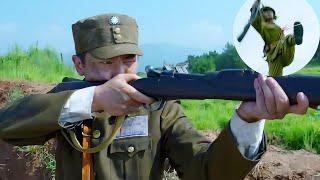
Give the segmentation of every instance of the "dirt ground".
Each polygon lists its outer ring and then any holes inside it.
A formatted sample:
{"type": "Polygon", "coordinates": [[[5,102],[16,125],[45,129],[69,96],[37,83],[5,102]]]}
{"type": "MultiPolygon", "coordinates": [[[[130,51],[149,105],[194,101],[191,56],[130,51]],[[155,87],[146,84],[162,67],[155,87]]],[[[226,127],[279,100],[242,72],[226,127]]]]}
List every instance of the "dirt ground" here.
{"type": "MultiPolygon", "coordinates": [[[[267,152],[264,156],[262,160],[248,176],[245,180],[307,180],[320,180],[320,155],[316,154],[303,150],[291,151],[293,150],[285,150],[275,146],[269,145],[267,152]]],[[[219,132],[211,131],[206,131],[202,133],[204,133],[209,139],[214,140],[217,136],[219,132]]]]}
{"type": "Polygon", "coordinates": [[[35,94],[44,93],[52,89],[53,85],[50,85],[43,83],[31,81],[19,80],[11,81],[13,80],[1,80],[0,78],[0,108],[2,107],[8,102],[9,98],[9,91],[11,88],[18,87],[22,90],[24,95],[35,94]]]}
{"type": "MultiPolygon", "coordinates": [[[[285,150],[275,146],[268,146],[268,151],[261,161],[246,179],[247,180],[260,180],[264,179],[287,180],[318,180],[320,177],[316,178],[315,176],[320,174],[320,155],[303,150],[293,151],[285,150]]],[[[37,159],[26,154],[19,153],[10,145],[0,140],[0,180],[18,180],[22,179],[31,180],[50,179],[50,178],[44,169],[39,166],[37,159]]],[[[25,95],[31,94],[44,93],[51,89],[52,85],[37,82],[25,81],[16,81],[0,80],[0,108],[4,106],[9,100],[9,90],[14,87],[20,87],[25,95]]],[[[217,136],[219,132],[215,131],[205,131],[203,132],[209,139],[214,140],[217,136]]],[[[178,179],[173,177],[171,179],[178,179]]]]}
{"type": "MultiPolygon", "coordinates": [[[[22,180],[20,179],[29,180],[37,180],[48,179],[50,176],[44,169],[40,168],[40,164],[39,160],[35,157],[31,157],[30,155],[19,153],[14,149],[12,145],[8,144],[1,140],[0,141],[0,180],[22,180]]],[[[42,93],[46,92],[52,88],[53,86],[42,83],[27,81],[16,81],[0,80],[0,108],[4,107],[4,106],[9,100],[9,90],[14,87],[20,87],[24,95],[42,93]]]]}

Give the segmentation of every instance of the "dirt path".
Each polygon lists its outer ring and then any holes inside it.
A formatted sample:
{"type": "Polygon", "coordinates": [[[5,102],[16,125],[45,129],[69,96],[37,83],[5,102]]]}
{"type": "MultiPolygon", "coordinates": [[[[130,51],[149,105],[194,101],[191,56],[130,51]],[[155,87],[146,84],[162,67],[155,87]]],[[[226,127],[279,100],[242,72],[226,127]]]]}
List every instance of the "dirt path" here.
{"type": "MultiPolygon", "coordinates": [[[[284,150],[278,147],[273,146],[269,146],[268,151],[254,171],[245,180],[264,179],[287,180],[301,180],[303,179],[312,180],[314,175],[320,174],[320,155],[308,152],[304,150],[292,151],[284,150]]],[[[35,159],[21,153],[17,153],[13,147],[0,140],[0,180],[16,180],[25,179],[30,180],[47,179],[49,178],[43,169],[41,169],[35,159]]],[[[0,108],[4,106],[9,100],[9,90],[14,87],[20,87],[24,95],[41,93],[45,93],[52,88],[52,85],[37,82],[27,81],[14,81],[0,80],[0,108]]],[[[214,131],[205,131],[204,133],[209,139],[214,140],[220,132],[214,131]]]]}
{"type": "MultiPolygon", "coordinates": [[[[316,154],[303,150],[293,151],[289,150],[285,150],[275,146],[269,145],[267,153],[264,156],[262,160],[245,180],[269,180],[273,179],[278,180],[313,180],[315,175],[320,175],[320,155],[316,154]]],[[[214,131],[205,131],[204,133],[209,139],[214,140],[219,133],[214,131]]]]}
{"type": "Polygon", "coordinates": [[[284,150],[280,148],[274,146],[270,146],[268,150],[261,163],[257,166],[255,170],[247,180],[256,179],[273,179],[284,180],[295,179],[293,180],[302,179],[313,179],[314,176],[320,174],[320,156],[316,154],[311,153],[304,150],[292,151],[284,150]]]}

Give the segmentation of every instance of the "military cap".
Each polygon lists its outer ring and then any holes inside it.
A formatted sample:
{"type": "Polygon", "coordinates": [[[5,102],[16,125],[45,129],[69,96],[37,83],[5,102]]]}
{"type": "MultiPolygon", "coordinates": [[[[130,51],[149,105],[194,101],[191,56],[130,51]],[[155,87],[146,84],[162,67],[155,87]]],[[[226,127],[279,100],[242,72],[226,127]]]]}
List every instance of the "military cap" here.
{"type": "Polygon", "coordinates": [[[77,55],[88,52],[93,56],[100,59],[107,59],[121,55],[130,54],[143,55],[138,45],[138,27],[136,21],[132,18],[126,15],[119,14],[113,13],[107,14],[99,15],[80,20],[73,24],[72,27],[73,34],[76,52],[77,55]]]}

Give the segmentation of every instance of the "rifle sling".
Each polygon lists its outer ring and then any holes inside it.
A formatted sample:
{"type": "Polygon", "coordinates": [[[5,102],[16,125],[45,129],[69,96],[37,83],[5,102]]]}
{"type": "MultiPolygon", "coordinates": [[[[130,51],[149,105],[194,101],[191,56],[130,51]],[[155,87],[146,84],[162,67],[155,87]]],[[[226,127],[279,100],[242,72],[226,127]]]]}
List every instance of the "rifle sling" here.
{"type": "Polygon", "coordinates": [[[71,138],[71,141],[76,150],[80,151],[80,152],[92,154],[92,153],[96,153],[101,151],[110,145],[115,138],[125,118],[125,116],[119,116],[116,118],[115,125],[115,126],[112,132],[108,138],[100,143],[98,146],[92,148],[88,147],[83,147],[78,140],[74,131],[69,131],[69,134],[71,138]]]}

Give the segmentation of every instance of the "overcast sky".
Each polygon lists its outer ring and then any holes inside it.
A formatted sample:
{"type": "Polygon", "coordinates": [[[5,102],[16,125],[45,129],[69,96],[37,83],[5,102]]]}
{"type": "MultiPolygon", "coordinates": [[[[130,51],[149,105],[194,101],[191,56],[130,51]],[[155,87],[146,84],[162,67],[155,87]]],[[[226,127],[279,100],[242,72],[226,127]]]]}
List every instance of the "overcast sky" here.
{"type": "MultiPolygon", "coordinates": [[[[141,44],[156,43],[166,43],[178,45],[191,48],[197,48],[207,50],[222,49],[226,42],[232,42],[234,20],[240,8],[244,4],[245,0],[234,0],[230,1],[220,0],[161,0],[156,1],[144,0],[89,0],[54,0],[50,1],[38,0],[19,1],[17,0],[1,0],[0,23],[0,53],[6,52],[12,45],[17,44],[27,47],[37,42],[41,46],[52,46],[60,52],[69,53],[74,51],[71,29],[71,24],[82,18],[109,12],[117,12],[127,14],[137,19],[140,29],[140,40],[141,44]]],[[[320,0],[307,0],[317,12],[317,16],[320,16],[320,0]]],[[[291,3],[288,8],[292,5],[291,3]]]]}

